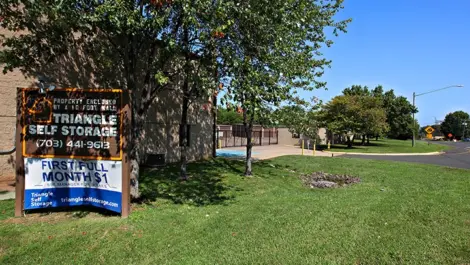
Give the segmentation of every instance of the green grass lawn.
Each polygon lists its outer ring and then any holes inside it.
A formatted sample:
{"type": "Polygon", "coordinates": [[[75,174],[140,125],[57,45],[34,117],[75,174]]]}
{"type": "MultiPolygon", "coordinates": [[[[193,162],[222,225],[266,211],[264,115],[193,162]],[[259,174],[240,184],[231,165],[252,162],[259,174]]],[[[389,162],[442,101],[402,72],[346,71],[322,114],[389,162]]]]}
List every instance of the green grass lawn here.
{"type": "MultiPolygon", "coordinates": [[[[347,148],[347,145],[337,144],[331,146],[331,152],[347,152],[370,153],[419,153],[438,152],[450,149],[451,147],[430,142],[420,141],[416,141],[415,147],[412,147],[412,143],[411,140],[402,140],[384,139],[380,139],[377,141],[371,139],[370,144],[368,145],[362,146],[360,140],[356,140],[352,148],[347,148]]],[[[325,150],[328,148],[325,146],[320,146],[320,148],[325,150]]]]}
{"type": "Polygon", "coordinates": [[[418,164],[325,157],[287,156],[268,161],[255,162],[254,168],[256,175],[250,178],[241,177],[243,163],[237,161],[220,159],[189,165],[193,177],[185,183],[179,182],[171,169],[151,172],[141,179],[143,193],[148,200],[134,206],[133,214],[127,219],[95,213],[76,212],[47,214],[34,214],[24,218],[12,218],[14,201],[0,201],[0,264],[246,264],[470,264],[470,171],[418,164]],[[309,173],[320,170],[331,173],[345,173],[360,177],[363,182],[349,187],[329,190],[310,190],[302,185],[298,177],[302,173],[309,173]]]}

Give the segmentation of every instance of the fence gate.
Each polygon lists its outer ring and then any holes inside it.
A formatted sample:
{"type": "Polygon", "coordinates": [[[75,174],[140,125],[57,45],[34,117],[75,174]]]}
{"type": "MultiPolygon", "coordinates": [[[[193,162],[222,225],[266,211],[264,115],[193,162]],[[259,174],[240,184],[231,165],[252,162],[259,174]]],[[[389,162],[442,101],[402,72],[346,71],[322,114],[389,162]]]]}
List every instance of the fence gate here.
{"type": "MultiPolygon", "coordinates": [[[[241,147],[246,146],[247,142],[246,132],[243,125],[235,125],[233,126],[218,126],[217,135],[217,140],[218,148],[235,147],[241,147]]],[[[263,128],[260,126],[254,126],[252,134],[252,141],[254,146],[268,145],[278,144],[278,132],[277,128],[263,128]]]]}

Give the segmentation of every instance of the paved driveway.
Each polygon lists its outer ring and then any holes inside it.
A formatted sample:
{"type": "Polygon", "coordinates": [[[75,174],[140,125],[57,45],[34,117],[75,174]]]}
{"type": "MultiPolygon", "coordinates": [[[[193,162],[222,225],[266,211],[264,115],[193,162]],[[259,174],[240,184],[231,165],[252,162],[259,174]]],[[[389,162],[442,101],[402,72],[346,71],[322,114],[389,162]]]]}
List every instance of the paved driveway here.
{"type": "Polygon", "coordinates": [[[350,157],[367,159],[384,160],[411,162],[429,164],[459,168],[470,169],[470,142],[459,142],[455,143],[451,142],[439,142],[439,144],[447,145],[455,147],[453,149],[445,152],[444,154],[431,156],[385,156],[381,155],[373,156],[349,155],[345,155],[342,157],[350,157]]]}

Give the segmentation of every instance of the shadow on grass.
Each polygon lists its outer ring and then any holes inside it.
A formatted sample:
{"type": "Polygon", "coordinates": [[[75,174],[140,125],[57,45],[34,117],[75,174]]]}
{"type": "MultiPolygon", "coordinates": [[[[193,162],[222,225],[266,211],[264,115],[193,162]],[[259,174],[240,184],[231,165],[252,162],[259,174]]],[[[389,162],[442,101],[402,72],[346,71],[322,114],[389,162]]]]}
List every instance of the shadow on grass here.
{"type": "MultiPolygon", "coordinates": [[[[368,143],[370,144],[365,143],[363,146],[361,142],[355,141],[352,146],[353,147],[348,147],[347,144],[335,144],[330,146],[330,149],[334,150],[335,149],[342,149],[355,150],[359,150],[370,147],[388,147],[391,145],[384,142],[381,142],[381,140],[377,141],[373,140],[375,141],[368,143]]],[[[327,145],[317,145],[317,150],[321,151],[329,149],[327,145]]]]}
{"type": "MultiPolygon", "coordinates": [[[[179,173],[179,164],[170,164],[164,167],[158,168],[148,168],[144,170],[139,180],[139,189],[141,193],[141,198],[133,203],[142,204],[149,204],[157,200],[162,199],[168,200],[176,204],[186,204],[195,206],[218,205],[227,205],[235,200],[235,193],[243,190],[238,187],[227,183],[225,179],[229,174],[243,179],[245,162],[243,158],[235,159],[218,158],[188,164],[188,180],[181,180],[179,173]]],[[[40,216],[46,216],[52,213],[62,212],[71,217],[78,218],[82,218],[87,216],[91,213],[98,214],[104,216],[119,216],[119,214],[99,208],[90,206],[76,206],[71,208],[55,208],[32,210],[28,210],[27,213],[36,214],[40,216]]],[[[259,160],[253,162],[254,170],[267,168],[272,162],[259,160]]]]}
{"type": "Polygon", "coordinates": [[[204,161],[191,163],[188,166],[188,174],[189,178],[186,180],[181,180],[179,173],[179,164],[171,164],[161,168],[149,169],[141,176],[139,183],[141,195],[141,199],[136,203],[149,203],[161,199],[169,200],[176,204],[188,204],[196,206],[215,205],[225,205],[234,200],[235,196],[231,193],[234,191],[240,191],[235,186],[226,184],[224,180],[227,174],[241,175],[243,172],[243,161],[238,161],[234,159],[213,159],[204,161]]]}

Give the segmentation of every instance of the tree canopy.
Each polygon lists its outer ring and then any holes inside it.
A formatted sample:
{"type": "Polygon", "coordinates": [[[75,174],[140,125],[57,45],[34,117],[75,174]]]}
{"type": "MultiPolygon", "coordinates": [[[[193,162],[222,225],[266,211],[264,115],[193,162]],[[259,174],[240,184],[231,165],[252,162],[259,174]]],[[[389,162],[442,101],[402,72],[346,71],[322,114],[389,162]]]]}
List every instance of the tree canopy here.
{"type": "MultiPolygon", "coordinates": [[[[27,0],[8,0],[0,2],[1,27],[20,34],[1,37],[4,49],[0,53],[0,64],[4,66],[3,72],[19,69],[27,76],[47,75],[54,83],[65,86],[73,85],[80,87],[120,87],[131,91],[132,113],[132,132],[130,145],[132,169],[131,180],[132,187],[131,192],[134,197],[138,197],[138,184],[139,166],[145,158],[145,150],[143,126],[150,107],[161,91],[170,89],[180,91],[181,101],[183,112],[194,99],[208,96],[215,90],[217,81],[214,72],[218,71],[216,61],[218,47],[223,36],[222,29],[227,26],[226,5],[234,5],[234,1],[188,0],[106,0],[100,1],[70,0],[33,1],[27,0]]],[[[188,119],[183,115],[182,124],[188,119]]],[[[182,162],[185,153],[182,146],[182,162]]]]}
{"type": "Polygon", "coordinates": [[[333,42],[327,38],[326,30],[332,29],[335,36],[341,31],[345,31],[348,20],[342,21],[335,21],[334,16],[342,7],[342,0],[332,1],[320,1],[300,0],[296,1],[274,0],[248,0],[236,4],[228,13],[229,20],[234,22],[225,31],[228,36],[221,51],[224,60],[222,64],[226,74],[227,92],[222,102],[230,100],[238,103],[243,112],[243,122],[247,138],[247,150],[245,175],[251,175],[251,152],[252,146],[251,137],[253,125],[257,114],[264,119],[269,119],[270,109],[279,107],[282,102],[292,100],[299,89],[311,90],[315,88],[323,88],[326,83],[318,81],[318,77],[322,76],[324,68],[330,65],[330,61],[323,58],[320,49],[325,46],[329,47],[333,42]]]}
{"type": "Polygon", "coordinates": [[[441,125],[441,130],[445,137],[448,137],[448,133],[453,135],[451,138],[461,139],[463,136],[468,137],[470,136],[470,132],[469,127],[470,118],[469,114],[463,111],[456,111],[446,115],[444,120],[441,125]],[[465,127],[464,123],[468,123],[465,127]]]}
{"type": "Polygon", "coordinates": [[[393,90],[388,90],[390,91],[385,92],[383,96],[384,106],[386,110],[387,116],[387,122],[390,129],[387,135],[389,138],[400,139],[410,139],[413,134],[413,125],[412,112],[417,111],[412,105],[405,97],[401,96],[396,97],[393,90]]]}
{"type": "MultiPolygon", "coordinates": [[[[187,111],[192,101],[210,96],[216,89],[219,83],[224,83],[227,89],[222,99],[223,106],[228,101],[234,102],[240,107],[248,138],[246,175],[251,175],[251,130],[256,117],[261,121],[269,121],[272,108],[291,98],[299,88],[308,90],[325,87],[325,83],[318,80],[331,62],[322,56],[321,49],[333,45],[327,31],[331,29],[334,35],[345,31],[349,20],[337,21],[334,16],[343,8],[341,0],[322,1],[300,0],[224,0],[53,0],[49,1],[7,0],[0,2],[1,26],[12,31],[21,31],[21,34],[1,37],[5,49],[0,52],[0,62],[4,67],[4,71],[19,69],[27,75],[35,77],[59,61],[75,64],[79,69],[73,71],[94,86],[117,87],[132,90],[131,99],[133,108],[131,145],[132,177],[132,195],[138,196],[139,165],[145,157],[143,125],[150,107],[160,92],[165,90],[178,91],[182,111],[181,128],[185,128],[187,121],[187,111]],[[73,58],[82,56],[78,61],[73,58]]],[[[180,131],[181,145],[181,173],[185,172],[186,154],[186,138],[184,129],[180,131]]],[[[63,79],[70,76],[56,69],[49,69],[54,81],[65,83],[63,79]]]]}
{"type": "Polygon", "coordinates": [[[386,136],[390,138],[401,139],[408,139],[412,137],[413,129],[417,132],[419,128],[416,121],[413,122],[412,113],[417,111],[404,96],[395,96],[393,89],[385,92],[383,86],[379,85],[371,90],[366,86],[358,85],[354,85],[343,90],[343,94],[334,98],[323,107],[320,115],[324,126],[332,132],[342,134],[349,133],[363,136],[363,143],[371,136],[386,136]]]}
{"type": "Polygon", "coordinates": [[[283,106],[276,110],[273,114],[275,120],[280,124],[287,127],[289,131],[293,134],[303,135],[312,139],[318,139],[318,131],[320,127],[320,122],[318,108],[321,106],[315,102],[315,99],[313,103],[303,102],[298,102],[294,104],[283,106]]]}

